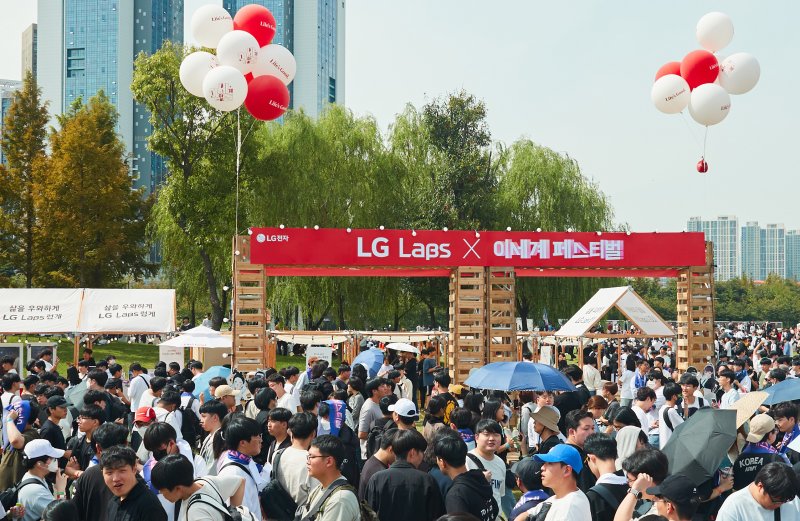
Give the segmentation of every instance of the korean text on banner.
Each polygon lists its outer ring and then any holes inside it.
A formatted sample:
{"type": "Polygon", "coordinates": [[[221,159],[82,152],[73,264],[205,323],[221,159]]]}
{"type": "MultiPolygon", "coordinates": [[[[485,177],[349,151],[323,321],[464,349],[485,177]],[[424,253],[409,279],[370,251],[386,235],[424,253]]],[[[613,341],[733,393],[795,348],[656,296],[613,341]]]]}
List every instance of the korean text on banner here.
{"type": "Polygon", "coordinates": [[[44,289],[30,288],[20,289],[0,289],[0,333],[68,333],[76,331],[83,293],[83,289],[44,289]]]}
{"type": "Polygon", "coordinates": [[[315,357],[320,360],[326,360],[329,364],[332,363],[332,350],[330,346],[308,346],[306,350],[306,366],[308,366],[308,361],[311,357],[315,357]]]}
{"type": "Polygon", "coordinates": [[[164,362],[168,365],[172,362],[177,362],[183,370],[185,363],[185,348],[165,345],[159,345],[159,360],[164,362]]]}
{"type": "Polygon", "coordinates": [[[176,327],[175,308],[175,290],[171,289],[85,289],[84,299],[78,331],[92,333],[115,332],[140,333],[165,333],[175,331],[176,327]]]}

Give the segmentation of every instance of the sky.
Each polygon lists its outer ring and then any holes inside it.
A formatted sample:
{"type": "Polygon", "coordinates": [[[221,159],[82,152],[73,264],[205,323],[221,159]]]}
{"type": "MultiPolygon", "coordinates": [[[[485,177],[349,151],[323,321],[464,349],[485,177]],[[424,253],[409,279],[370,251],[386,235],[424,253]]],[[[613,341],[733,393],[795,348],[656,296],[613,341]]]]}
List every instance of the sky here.
{"type": "MultiPolygon", "coordinates": [[[[517,0],[490,2],[471,0],[347,0],[345,105],[358,115],[374,117],[385,131],[408,102],[418,107],[431,100],[463,89],[485,101],[493,140],[507,144],[523,137],[571,156],[609,198],[618,222],[628,224],[633,231],[681,231],[690,216],[736,215],[741,223],[783,223],[789,229],[800,229],[800,214],[796,203],[800,179],[793,152],[798,145],[800,106],[792,100],[800,84],[795,52],[800,46],[800,36],[795,23],[800,17],[800,2],[789,0],[754,2],[747,0],[674,0],[670,2],[574,0],[568,2],[517,0]],[[720,54],[751,52],[761,64],[760,83],[749,93],[733,97],[729,117],[708,130],[706,156],[710,171],[701,175],[694,167],[702,154],[704,128],[686,116],[658,113],[649,99],[655,71],[667,61],[679,61],[687,53],[700,47],[695,38],[696,22],[707,12],[720,10],[731,16],[735,29],[734,39],[720,54]]],[[[0,0],[0,78],[19,79],[20,34],[36,17],[34,0],[0,0]]],[[[187,17],[193,7],[210,0],[187,0],[187,17]]]]}

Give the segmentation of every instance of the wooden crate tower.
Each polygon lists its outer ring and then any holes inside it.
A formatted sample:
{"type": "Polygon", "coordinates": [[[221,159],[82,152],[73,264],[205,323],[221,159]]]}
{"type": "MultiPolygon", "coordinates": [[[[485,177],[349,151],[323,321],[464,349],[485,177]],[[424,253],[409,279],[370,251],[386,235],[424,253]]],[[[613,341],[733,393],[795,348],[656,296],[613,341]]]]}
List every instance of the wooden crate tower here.
{"type": "Polygon", "coordinates": [[[707,362],[707,356],[714,356],[714,265],[713,246],[711,242],[706,242],[706,266],[692,267],[684,269],[679,272],[677,284],[677,357],[676,366],[682,373],[690,366],[694,366],[700,372],[707,362]]]}
{"type": "Polygon", "coordinates": [[[237,236],[234,240],[233,264],[232,268],[233,278],[233,291],[232,295],[233,309],[232,327],[233,349],[231,365],[242,372],[253,371],[269,367],[275,367],[276,361],[275,343],[269,344],[267,333],[268,313],[266,302],[266,277],[263,265],[250,264],[250,236],[237,236]]]}
{"type": "Polygon", "coordinates": [[[515,271],[511,268],[487,268],[487,331],[488,351],[487,362],[518,361],[516,341],[515,286],[515,271]]]}
{"type": "Polygon", "coordinates": [[[450,277],[449,316],[449,326],[451,339],[447,346],[447,366],[454,383],[462,383],[469,375],[469,370],[485,365],[487,348],[486,323],[486,270],[482,267],[460,267],[453,270],[450,277]]]}

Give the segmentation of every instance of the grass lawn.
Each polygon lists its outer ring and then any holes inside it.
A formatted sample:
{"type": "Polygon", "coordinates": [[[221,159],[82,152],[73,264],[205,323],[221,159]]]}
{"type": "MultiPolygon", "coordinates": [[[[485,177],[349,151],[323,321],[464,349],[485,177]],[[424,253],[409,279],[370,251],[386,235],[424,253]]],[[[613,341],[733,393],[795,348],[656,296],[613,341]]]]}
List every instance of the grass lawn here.
{"type": "MultiPolygon", "coordinates": [[[[138,362],[151,371],[159,360],[159,350],[158,345],[134,343],[113,342],[106,344],[93,344],[94,359],[100,361],[110,355],[114,355],[118,363],[122,365],[125,373],[132,362],[138,362]]],[[[60,361],[57,368],[60,375],[66,375],[67,363],[73,363],[73,350],[74,346],[72,342],[61,339],[58,343],[57,353],[60,361]]],[[[292,365],[301,368],[305,367],[305,358],[298,356],[277,356],[277,369],[292,365]]],[[[50,339],[36,336],[32,337],[28,336],[28,341],[32,343],[56,341],[56,338],[50,339]]],[[[6,342],[15,342],[22,341],[19,337],[6,337],[6,342]]],[[[185,360],[189,357],[189,349],[186,349],[185,360]]]]}

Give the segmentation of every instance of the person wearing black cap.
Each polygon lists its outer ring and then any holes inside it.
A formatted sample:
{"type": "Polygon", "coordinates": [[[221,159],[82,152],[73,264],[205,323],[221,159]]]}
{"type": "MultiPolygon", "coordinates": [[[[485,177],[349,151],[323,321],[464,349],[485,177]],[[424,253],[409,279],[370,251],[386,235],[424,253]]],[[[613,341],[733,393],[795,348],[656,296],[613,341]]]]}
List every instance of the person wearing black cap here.
{"type": "Polygon", "coordinates": [[[535,507],[540,503],[548,498],[549,494],[543,489],[541,478],[541,473],[542,463],[532,457],[522,459],[512,467],[512,471],[516,477],[516,482],[518,487],[523,494],[510,513],[509,518],[512,521],[521,514],[535,507]]]}
{"type": "Polygon", "coordinates": [[[667,477],[661,484],[648,488],[647,492],[657,498],[656,507],[659,514],[670,521],[691,521],[697,509],[699,502],[695,495],[696,491],[691,479],[685,475],[679,474],[675,474],[667,477]]]}
{"type": "Polygon", "coordinates": [[[62,431],[58,423],[67,416],[67,401],[61,396],[52,396],[47,400],[47,404],[48,417],[39,430],[41,438],[48,440],[55,449],[65,450],[64,456],[59,459],[59,467],[63,469],[71,456],[71,451],[66,451],[66,446],[66,442],[62,431]]]}

